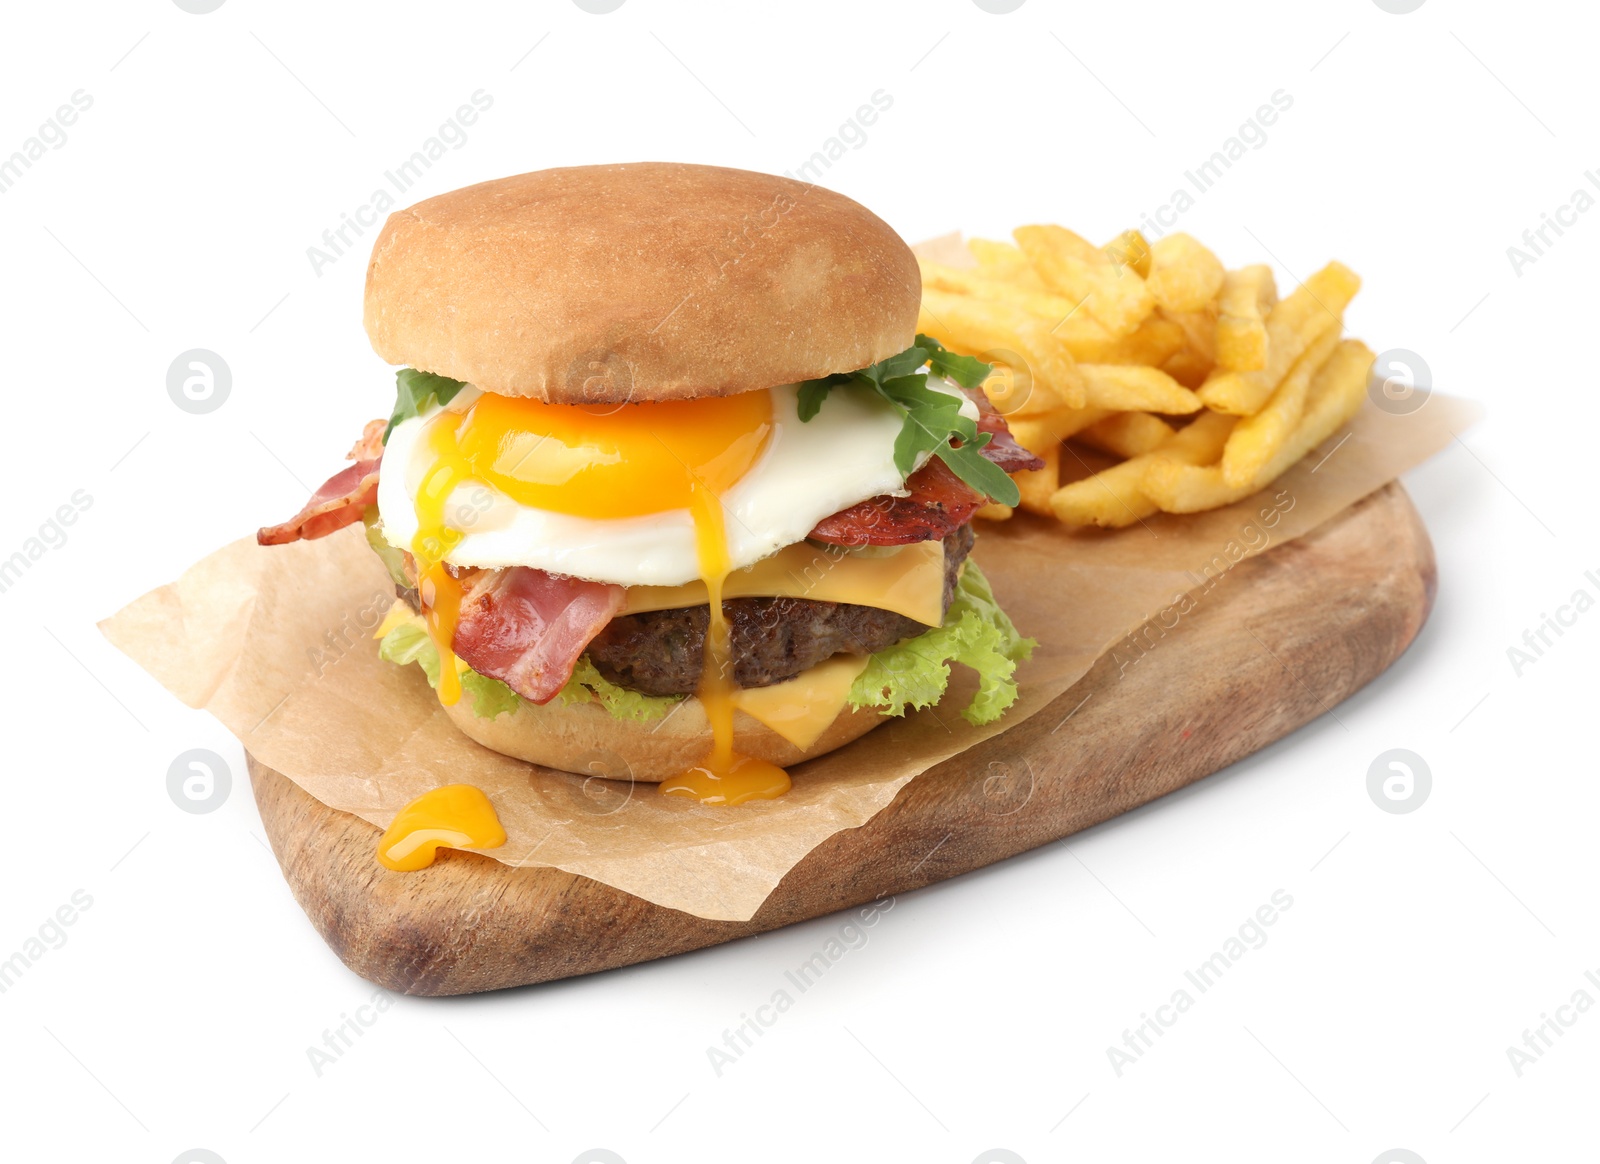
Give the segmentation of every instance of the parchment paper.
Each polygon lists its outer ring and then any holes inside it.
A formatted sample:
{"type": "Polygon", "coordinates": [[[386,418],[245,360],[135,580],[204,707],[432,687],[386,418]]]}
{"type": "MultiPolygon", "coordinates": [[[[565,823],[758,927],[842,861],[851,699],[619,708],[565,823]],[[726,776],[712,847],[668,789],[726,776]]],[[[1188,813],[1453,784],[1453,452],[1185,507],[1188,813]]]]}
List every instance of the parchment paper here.
{"type": "Polygon", "coordinates": [[[107,638],[186,704],[211,711],[255,757],[325,803],[385,828],[400,807],[435,785],[460,782],[480,786],[494,803],[510,839],[487,855],[511,865],[552,866],[609,884],[646,900],[714,920],[748,920],[786,873],[828,836],[871,819],[917,774],[1040,711],[1086,673],[1097,657],[1150,617],[1234,563],[1302,535],[1441,449],[1479,414],[1476,406],[1435,394],[1415,413],[1394,416],[1373,406],[1260,495],[1225,509],[1185,517],[1159,516],[1123,531],[1067,533],[1057,524],[1023,515],[1001,524],[980,523],[976,555],[1004,607],[1040,648],[1019,670],[1022,697],[998,723],[975,729],[958,716],[972,689],[961,673],[940,706],[893,721],[840,750],[794,768],[791,794],[726,810],[659,795],[654,785],[630,785],[539,769],[477,746],[452,727],[418,668],[380,662],[371,632],[393,599],[393,589],[358,525],[319,541],[260,548],[250,538],[230,544],[100,624],[107,638]]]}

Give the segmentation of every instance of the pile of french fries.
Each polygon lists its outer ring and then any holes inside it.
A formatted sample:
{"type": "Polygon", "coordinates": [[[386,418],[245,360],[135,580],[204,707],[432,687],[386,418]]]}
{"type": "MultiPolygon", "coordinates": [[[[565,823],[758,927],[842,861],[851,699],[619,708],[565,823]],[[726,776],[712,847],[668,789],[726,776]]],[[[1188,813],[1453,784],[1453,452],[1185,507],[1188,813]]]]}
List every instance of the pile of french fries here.
{"type": "MultiPolygon", "coordinates": [[[[1280,300],[1271,268],[1258,264],[1229,272],[1212,252],[1187,234],[1168,235],[1151,244],[1133,230],[1100,247],[1057,225],[1017,228],[1014,244],[972,238],[967,244],[977,265],[956,267],[921,260],[924,287],[919,329],[950,348],[996,365],[984,388],[1008,421],[1015,439],[1047,462],[1042,470],[1016,474],[1023,508],[1073,526],[1126,527],[1158,513],[1193,513],[1237,502],[1269,484],[1348,422],[1361,407],[1374,355],[1360,340],[1341,338],[1343,312],[1359,288],[1359,277],[1333,261],[1280,300]]],[[[979,516],[1000,521],[1013,515],[1007,506],[989,505],[979,516]]]]}

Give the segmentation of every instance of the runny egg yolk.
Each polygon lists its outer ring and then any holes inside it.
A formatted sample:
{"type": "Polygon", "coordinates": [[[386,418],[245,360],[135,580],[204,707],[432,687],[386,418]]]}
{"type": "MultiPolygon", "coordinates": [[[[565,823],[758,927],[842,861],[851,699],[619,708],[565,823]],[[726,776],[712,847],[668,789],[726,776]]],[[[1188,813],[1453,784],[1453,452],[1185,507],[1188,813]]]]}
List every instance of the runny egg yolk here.
{"type": "Polygon", "coordinates": [[[690,506],[696,530],[696,545],[702,577],[707,587],[710,616],[702,654],[702,672],[697,693],[712,730],[713,746],[701,763],[659,784],[661,794],[688,797],[704,803],[730,806],[754,799],[771,799],[787,793],[791,783],[787,771],[768,762],[739,754],[734,747],[734,687],[729,628],[722,606],[722,589],[730,568],[721,499],[710,489],[696,488],[690,506]]]}
{"type": "Polygon", "coordinates": [[[408,803],[395,817],[381,839],[378,848],[378,860],[385,867],[395,871],[411,872],[433,865],[438,848],[497,848],[505,843],[506,835],[491,801],[479,788],[470,785],[455,784],[435,788],[408,803]]]}
{"type": "Polygon", "coordinates": [[[463,412],[442,411],[430,420],[426,444],[433,459],[414,498],[419,526],[412,543],[427,627],[440,656],[439,699],[449,705],[460,699],[460,682],[452,646],[463,590],[443,561],[464,536],[449,524],[451,494],[469,479],[485,482],[521,505],[591,519],[624,518],[687,509],[693,519],[699,568],[709,594],[710,617],[698,695],[712,727],[713,745],[702,762],[661,785],[661,792],[726,805],[782,795],[791,784],[783,769],[734,751],[732,660],[720,593],[731,565],[721,497],[756,464],[774,432],[772,394],[761,390],[716,398],[620,405],[564,405],[484,393],[463,412]]]}

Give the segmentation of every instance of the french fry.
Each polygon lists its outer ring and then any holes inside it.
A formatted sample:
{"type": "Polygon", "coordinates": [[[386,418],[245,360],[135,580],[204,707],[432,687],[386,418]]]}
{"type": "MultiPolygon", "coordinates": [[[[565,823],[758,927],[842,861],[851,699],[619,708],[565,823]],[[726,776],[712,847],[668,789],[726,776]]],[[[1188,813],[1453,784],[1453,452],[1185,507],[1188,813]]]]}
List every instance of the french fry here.
{"type": "Polygon", "coordinates": [[[974,238],[967,241],[967,245],[980,267],[991,277],[1007,279],[1026,289],[1046,290],[1045,286],[1020,249],[1012,243],[974,238]]]}
{"type": "Polygon", "coordinates": [[[1050,333],[1067,346],[1076,359],[1091,358],[1101,352],[1115,349],[1118,342],[1104,327],[1081,309],[1081,304],[1044,288],[1036,278],[1026,285],[991,268],[958,268],[919,259],[924,287],[964,294],[983,300],[1002,303],[1023,309],[1048,324],[1050,333]],[[1077,353],[1080,348],[1090,354],[1081,358],[1077,353]]]}
{"type": "Polygon", "coordinates": [[[990,362],[992,370],[982,386],[993,406],[1005,416],[1046,415],[1070,408],[1056,387],[1033,375],[1025,357],[1017,357],[1018,364],[1012,365],[1009,354],[1003,357],[994,351],[969,350],[959,345],[945,345],[958,354],[975,356],[990,362]]]}
{"type": "Polygon", "coordinates": [[[1225,371],[1254,371],[1266,367],[1267,341],[1265,318],[1277,301],[1276,285],[1271,268],[1262,263],[1227,273],[1219,298],[1215,342],[1217,366],[1225,371]]]}
{"type": "Polygon", "coordinates": [[[1202,386],[1209,377],[1214,365],[1190,347],[1186,346],[1181,348],[1160,365],[1160,369],[1187,389],[1195,390],[1202,386]]]}
{"type": "Polygon", "coordinates": [[[1011,304],[1046,319],[1059,320],[1075,313],[1078,303],[1048,290],[1033,290],[1017,283],[1014,279],[991,268],[957,268],[919,258],[924,287],[948,291],[1011,304]]]}
{"type": "Polygon", "coordinates": [[[924,289],[918,329],[950,347],[976,352],[1013,351],[1028,363],[1036,392],[1042,385],[1069,407],[1086,407],[1085,384],[1067,347],[1050,332],[1048,325],[1020,308],[935,289],[924,289]]]}
{"type": "MultiPolygon", "coordinates": [[[[1071,415],[1088,409],[1076,409],[1067,405],[1055,390],[1035,382],[1031,392],[1019,391],[1015,407],[1003,410],[1009,421],[1027,418],[1036,418],[1061,415],[1071,415]]],[[[1004,365],[995,365],[998,370],[1007,370],[1004,365]]]]}
{"type": "Polygon", "coordinates": [[[1138,230],[1129,230],[1121,233],[1102,248],[1116,265],[1130,268],[1142,278],[1148,278],[1151,266],[1151,246],[1138,230]]]}
{"type": "Polygon", "coordinates": [[[1035,376],[1026,356],[1005,351],[970,349],[962,345],[946,343],[947,347],[958,354],[973,356],[990,362],[992,370],[982,386],[995,408],[1009,417],[1016,415],[1043,415],[1068,409],[1069,405],[1059,389],[1043,378],[1035,376]]]}
{"type": "Polygon", "coordinates": [[[1353,417],[1361,408],[1374,355],[1363,342],[1351,339],[1342,341],[1311,381],[1307,406],[1298,426],[1253,480],[1243,485],[1229,485],[1220,465],[1201,466],[1168,456],[1165,449],[1148,457],[1137,488],[1167,513],[1191,513],[1231,504],[1270,484],[1353,417]]]}
{"type": "Polygon", "coordinates": [[[1138,330],[1128,337],[1117,338],[1097,320],[1081,307],[1063,317],[1056,317],[1049,320],[1051,333],[1064,344],[1077,362],[1118,362],[1099,358],[1102,353],[1111,354],[1122,350],[1121,345],[1139,335],[1138,330]]]}
{"type": "Polygon", "coordinates": [[[1133,459],[1062,487],[1051,497],[1051,511],[1058,521],[1070,526],[1097,526],[1103,528],[1122,528],[1154,515],[1160,509],[1138,489],[1143,470],[1142,459],[1133,459]]]}
{"type": "Polygon", "coordinates": [[[1214,304],[1196,311],[1174,312],[1159,309],[1153,320],[1180,329],[1184,337],[1184,345],[1161,361],[1150,361],[1187,388],[1196,389],[1203,385],[1215,366],[1216,310],[1214,304]]]}
{"type": "Polygon", "coordinates": [[[1001,280],[1020,291],[1052,295],[1056,294],[1041,278],[1018,247],[1014,243],[974,238],[966,243],[983,273],[990,278],[1001,280]]]}
{"type": "Polygon", "coordinates": [[[1159,456],[1180,464],[1209,465],[1219,458],[1236,419],[1225,414],[1205,412],[1163,444],[1158,451],[1135,457],[1111,468],[1060,488],[1051,499],[1051,509],[1059,521],[1072,526],[1093,525],[1108,528],[1122,528],[1156,514],[1160,508],[1143,492],[1141,484],[1147,466],[1159,456]]]}
{"type": "Polygon", "coordinates": [[[1126,527],[1161,511],[1185,513],[1231,504],[1277,478],[1360,409],[1372,353],[1358,341],[1341,341],[1343,312],[1361,284],[1354,272],[1333,261],[1280,301],[1272,270],[1264,264],[1227,272],[1213,253],[1187,234],[1168,235],[1152,245],[1137,231],[1125,231],[1101,248],[1059,226],[1023,226],[1014,233],[1016,243],[968,239],[976,265],[958,267],[920,260],[925,294],[918,328],[956,351],[994,364],[983,390],[1005,416],[1015,439],[1046,462],[1041,470],[1016,474],[1019,505],[986,504],[978,513],[987,521],[1004,521],[1020,510],[1052,516],[1071,526],[1126,527]],[[1090,447],[1122,461],[1063,486],[1062,466],[1073,457],[1087,474],[1090,447]]]}
{"type": "Polygon", "coordinates": [[[1059,293],[1084,304],[1084,309],[1115,335],[1125,335],[1137,327],[1156,305],[1143,279],[1130,269],[1119,269],[1110,256],[1077,235],[1058,226],[1024,226],[1013,232],[1019,247],[1044,282],[1059,293]]]}
{"type": "MultiPolygon", "coordinates": [[[[1035,401],[1034,396],[1035,385],[1031,374],[1026,367],[1017,368],[1006,363],[991,360],[991,371],[980,387],[994,408],[1007,416],[1031,404],[1046,412],[1052,407],[1059,407],[1061,402],[1052,397],[1035,401]]],[[[1041,397],[1050,397],[1050,390],[1039,388],[1041,397]]]]}
{"type": "Polygon", "coordinates": [[[1087,401],[1090,406],[1129,411],[1143,411],[1182,415],[1199,411],[1202,406],[1200,397],[1157,368],[1147,366],[1085,364],[1077,366],[1085,387],[1087,401]]]}
{"type": "Polygon", "coordinates": [[[1045,467],[1039,470],[1026,470],[1012,474],[1020,493],[1019,505],[1023,510],[1043,516],[1052,516],[1051,499],[1059,486],[1059,468],[1061,447],[1058,442],[1038,454],[1045,462],[1045,467]]]}
{"type": "Polygon", "coordinates": [[[1227,372],[1212,376],[1199,391],[1200,398],[1209,408],[1242,416],[1252,415],[1262,408],[1291,367],[1310,344],[1330,328],[1338,327],[1344,310],[1361,285],[1358,276],[1342,263],[1331,262],[1273,308],[1266,319],[1267,349],[1265,367],[1247,372],[1227,372]]]}
{"type": "Polygon", "coordinates": [[[1186,341],[1182,326],[1152,313],[1133,332],[1121,337],[1114,337],[1099,324],[1080,312],[1056,331],[1079,363],[1116,364],[1146,364],[1157,366],[1182,349],[1186,341]]]}
{"type": "Polygon", "coordinates": [[[1218,294],[1224,282],[1225,268],[1213,253],[1188,234],[1176,233],[1160,238],[1152,245],[1147,282],[1149,292],[1160,307],[1175,312],[1197,311],[1211,304],[1218,294]]]}
{"type": "Polygon", "coordinates": [[[1034,252],[1042,247],[1041,253],[1062,258],[1070,257],[1095,270],[1101,270],[1113,266],[1110,258],[1103,250],[1076,233],[1057,225],[1021,226],[1012,232],[1018,247],[1036,271],[1040,269],[1034,252]]]}
{"type": "Polygon", "coordinates": [[[1094,408],[1066,409],[1040,416],[1020,416],[1008,417],[1008,425],[1015,440],[1029,451],[1041,456],[1049,449],[1096,423],[1113,415],[1110,410],[1094,408]]]}
{"type": "Polygon", "coordinates": [[[1170,322],[1182,331],[1186,345],[1204,361],[1214,364],[1216,359],[1217,326],[1218,314],[1214,303],[1193,311],[1177,311],[1161,309],[1154,318],[1159,322],[1170,322]]]}
{"type": "Polygon", "coordinates": [[[1174,435],[1175,430],[1160,418],[1145,412],[1118,412],[1085,428],[1077,434],[1077,439],[1117,456],[1130,458],[1154,451],[1174,435]]]}
{"type": "Polygon", "coordinates": [[[1260,412],[1241,420],[1233,430],[1221,461],[1224,479],[1231,487],[1249,484],[1285,443],[1298,424],[1303,413],[1311,380],[1332,354],[1339,341],[1339,330],[1336,326],[1325,332],[1307,348],[1260,412]]]}

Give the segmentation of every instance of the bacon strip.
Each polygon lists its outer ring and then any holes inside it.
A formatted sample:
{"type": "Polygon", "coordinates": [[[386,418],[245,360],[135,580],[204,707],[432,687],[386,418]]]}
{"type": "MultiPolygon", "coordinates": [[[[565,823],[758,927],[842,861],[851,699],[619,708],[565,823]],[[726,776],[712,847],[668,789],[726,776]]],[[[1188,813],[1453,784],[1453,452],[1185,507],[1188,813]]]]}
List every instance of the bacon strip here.
{"type": "Polygon", "coordinates": [[[323,537],[360,520],[366,508],[376,503],[379,473],[383,450],[382,435],[388,422],[375,419],[367,424],[362,437],[346,456],[356,462],[327,480],[300,511],[289,521],[259,529],[257,535],[258,545],[275,545],[323,537]]]}
{"type": "Polygon", "coordinates": [[[275,545],[323,537],[360,520],[366,507],[376,503],[379,474],[379,461],[360,461],[332,477],[320,487],[299,513],[286,522],[258,529],[257,540],[260,545],[275,545]]]}
{"type": "Polygon", "coordinates": [[[525,566],[484,572],[474,579],[463,600],[452,648],[476,672],[503,681],[525,699],[538,705],[550,702],[570,678],[577,661],[591,641],[624,606],[624,587],[569,578],[525,566]]]}
{"type": "Polygon", "coordinates": [[[1004,415],[995,409],[984,391],[980,388],[965,391],[967,395],[977,404],[980,414],[976,427],[980,433],[989,433],[992,438],[982,451],[984,456],[1008,473],[1042,469],[1045,462],[1014,440],[1004,415]]]}
{"type": "Polygon", "coordinates": [[[823,520],[810,533],[812,539],[842,546],[901,545],[942,538],[969,520],[985,499],[963,482],[940,460],[934,457],[907,478],[905,484],[911,495],[903,498],[883,495],[863,501],[823,520]]]}
{"type": "Polygon", "coordinates": [[[1045,462],[1029,450],[1017,443],[1007,429],[1000,431],[991,431],[991,441],[981,450],[983,456],[1008,473],[1042,469],[1045,462]]]}
{"type": "Polygon", "coordinates": [[[364,427],[362,436],[346,455],[346,459],[354,461],[373,461],[381,459],[384,449],[384,436],[389,422],[380,418],[368,422],[364,427]]]}

